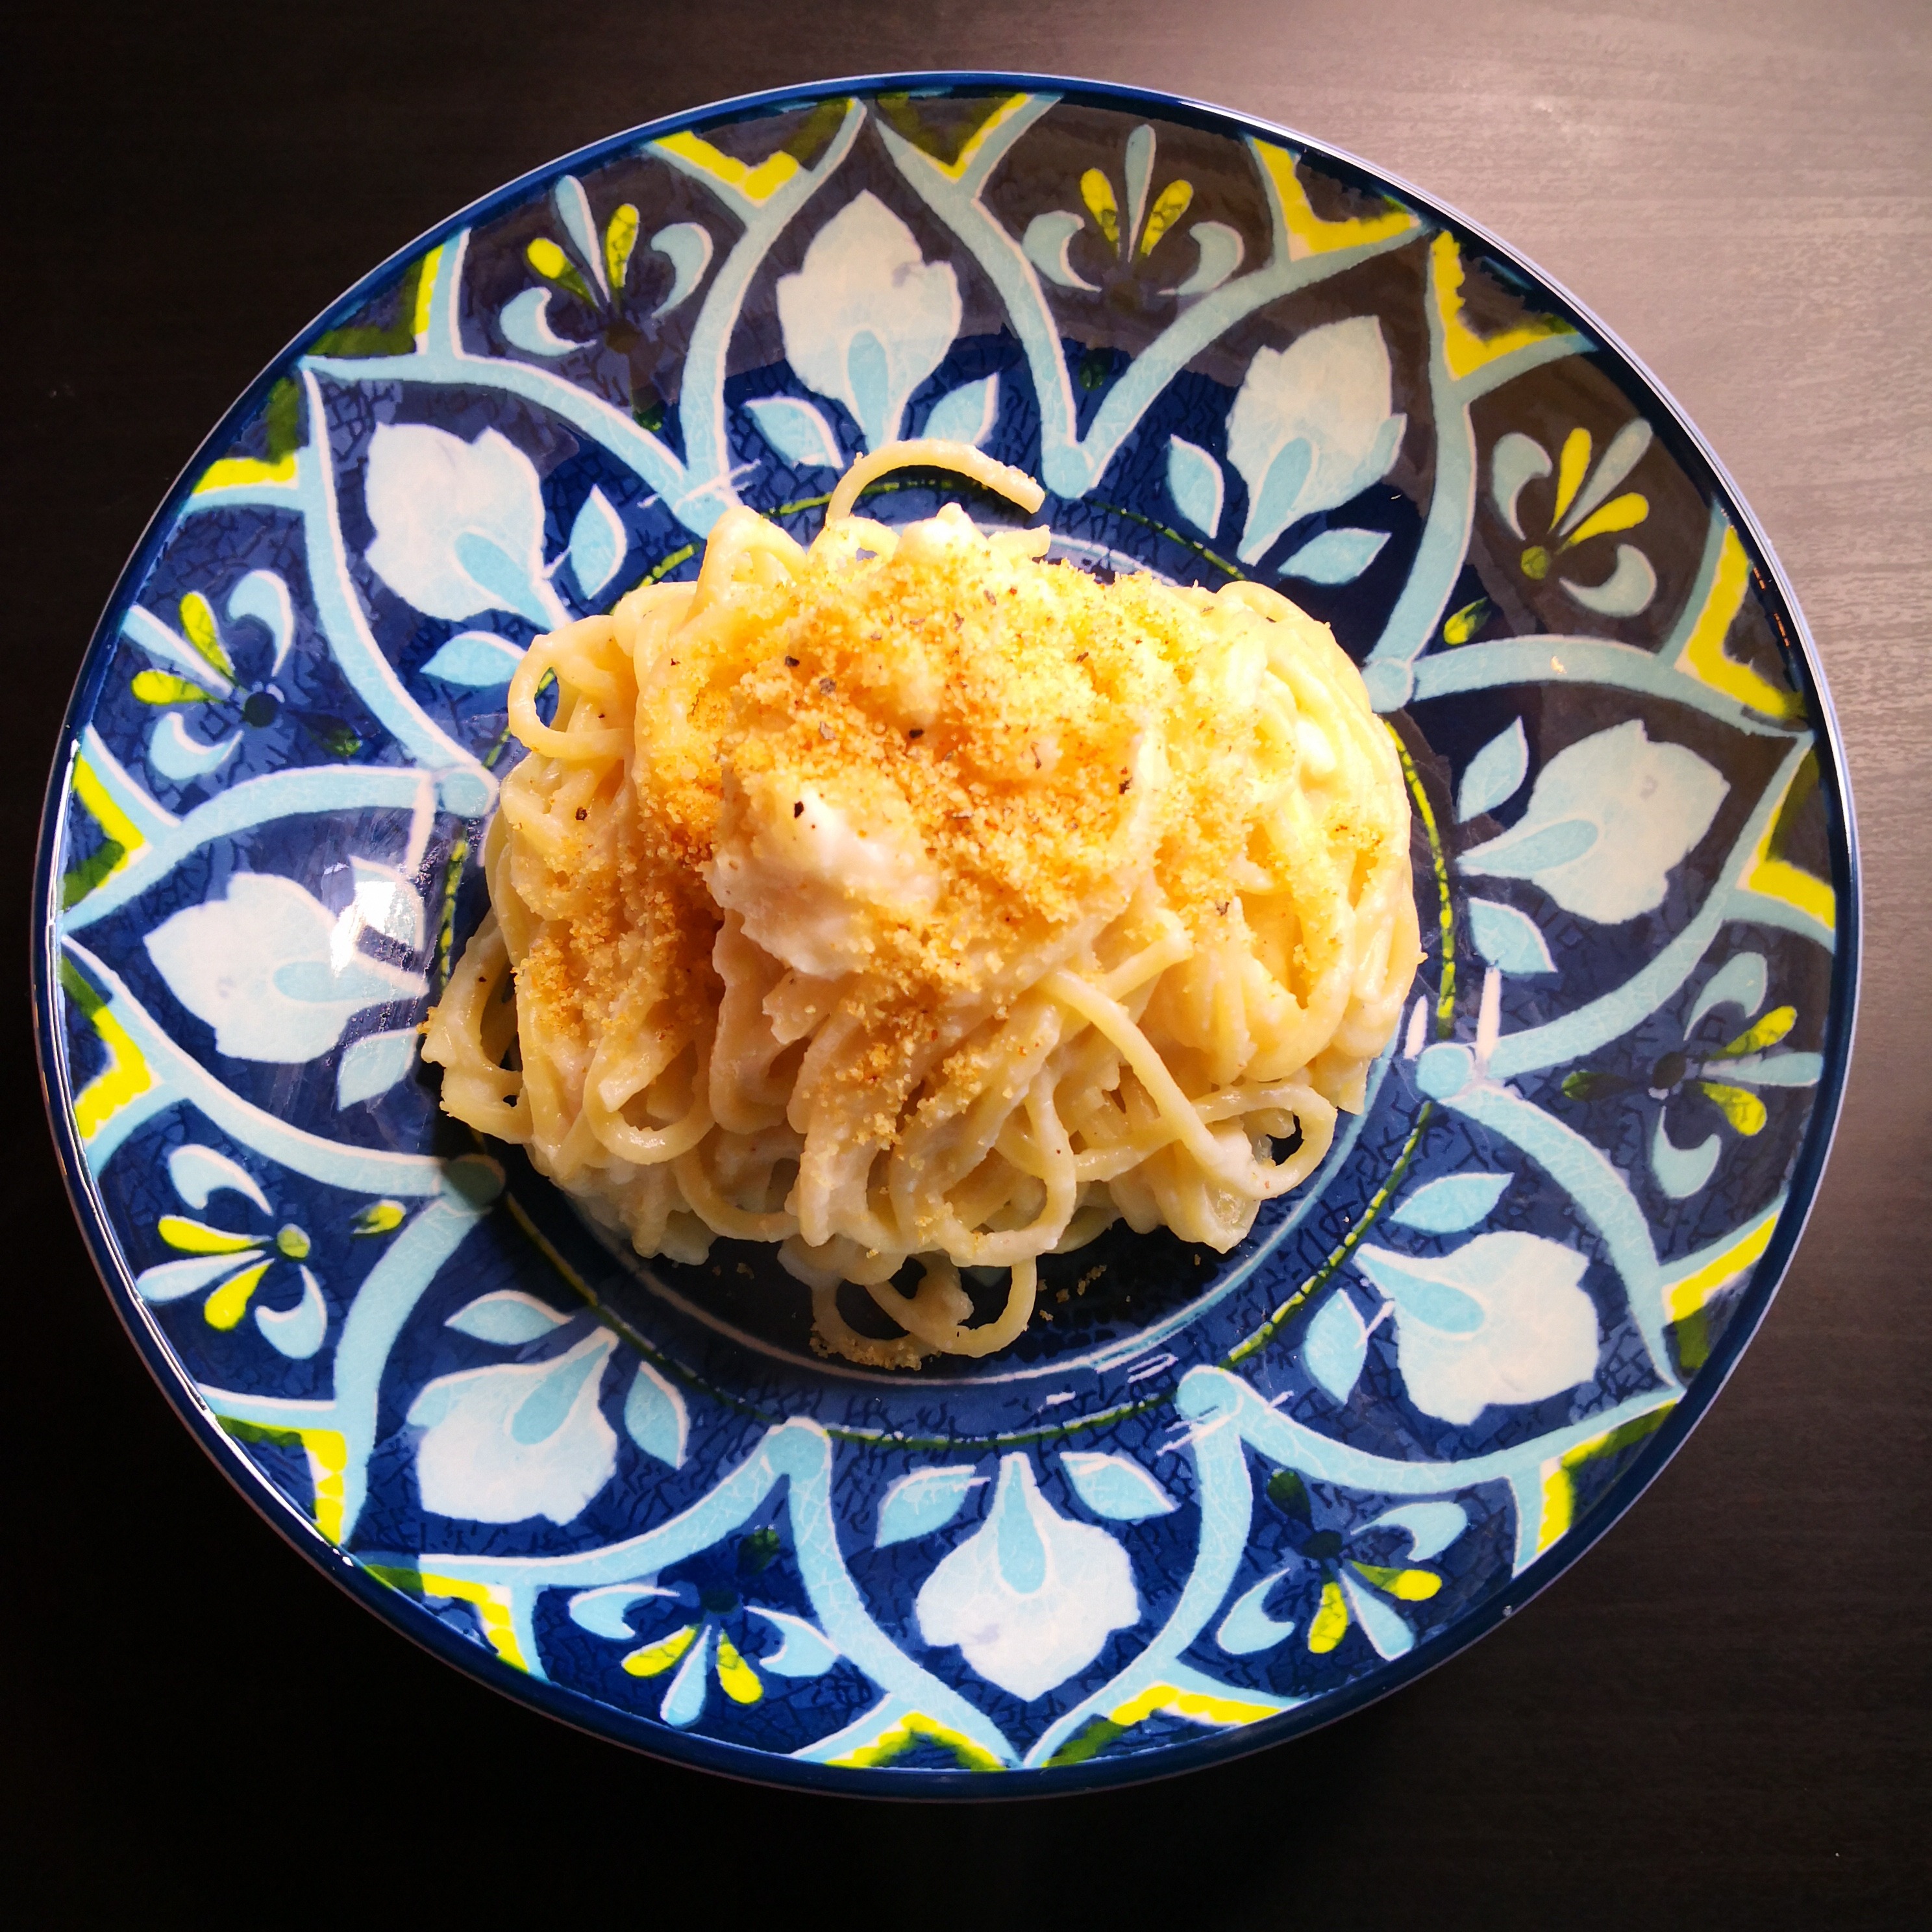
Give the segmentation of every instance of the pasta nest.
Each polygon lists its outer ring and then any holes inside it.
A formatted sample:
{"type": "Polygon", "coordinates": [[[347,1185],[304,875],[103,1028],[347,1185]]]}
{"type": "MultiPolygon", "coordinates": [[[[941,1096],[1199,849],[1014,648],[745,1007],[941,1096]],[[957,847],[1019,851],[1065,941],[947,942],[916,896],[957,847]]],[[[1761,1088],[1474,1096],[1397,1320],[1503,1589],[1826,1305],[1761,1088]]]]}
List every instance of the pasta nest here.
{"type": "MultiPolygon", "coordinates": [[[[1406,784],[1392,740],[1331,634],[1276,592],[1240,581],[1213,592],[1044,561],[1046,530],[980,532],[957,507],[895,530],[850,514],[850,475],[809,549],[742,507],[716,526],[695,584],[649,585],[532,644],[510,687],[509,725],[528,753],[507,778],[484,849],[491,904],[426,1028],[448,1112],[487,1134],[526,1146],[535,1165],[643,1255],[701,1262],[716,1236],[777,1244],[782,1265],[811,1289],[820,1346],[880,1367],[1004,1347],[1033,1316],[1040,1256],[1077,1248],[1118,1219],[1226,1251],[1327,1153],[1338,1110],[1360,1110],[1367,1070],[1392,1036],[1419,958],[1406,784]],[[884,1342],[856,1332],[837,1306],[845,1282],[862,1285],[902,1332],[884,1342]],[[960,1268],[1011,1270],[1004,1312],[976,1325],[960,1268]],[[892,1281],[916,1257],[915,1292],[892,1281]]],[[[954,463],[1037,506],[1037,487],[970,452],[925,447],[916,458],[954,463]]]]}

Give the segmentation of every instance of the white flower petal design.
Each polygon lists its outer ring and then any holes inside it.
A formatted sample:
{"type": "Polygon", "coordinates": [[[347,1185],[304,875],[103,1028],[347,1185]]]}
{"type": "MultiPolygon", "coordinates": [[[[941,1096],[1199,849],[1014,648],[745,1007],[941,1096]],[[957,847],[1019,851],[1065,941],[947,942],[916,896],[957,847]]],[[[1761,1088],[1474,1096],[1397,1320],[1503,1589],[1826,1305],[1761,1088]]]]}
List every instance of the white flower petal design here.
{"type": "Polygon", "coordinates": [[[158,718],[148,739],[148,761],[160,776],[178,784],[190,784],[220,769],[235,752],[240,742],[240,734],[236,732],[210,745],[202,742],[186,730],[179,712],[170,710],[158,718]]]}
{"type": "Polygon", "coordinates": [[[1629,544],[1617,546],[1615,566],[1610,576],[1598,586],[1586,586],[1564,577],[1558,579],[1562,588],[1578,604],[1599,615],[1622,618],[1641,612],[1654,595],[1658,580],[1654,567],[1643,552],[1629,544]]]}
{"type": "Polygon", "coordinates": [[[598,1407],[602,1370],[616,1339],[601,1328],[560,1357],[536,1364],[506,1364],[438,1378],[424,1388],[408,1413],[410,1424],[427,1431],[416,1448],[416,1474],[424,1508],[444,1517],[487,1522],[512,1522],[542,1515],[560,1526],[573,1520],[609,1479],[616,1466],[617,1437],[598,1407]]]}
{"type": "Polygon", "coordinates": [[[542,551],[545,514],[538,475],[528,458],[498,431],[486,428],[470,443],[431,425],[385,424],[376,428],[368,452],[364,500],[376,536],[364,553],[370,567],[391,590],[428,616],[460,622],[492,608],[512,611],[547,629],[562,624],[568,616],[545,574],[542,551]]]}
{"type": "Polygon", "coordinates": [[[1444,1258],[1427,1261],[1364,1244],[1355,1257],[1363,1274],[1395,1304],[1399,1365],[1412,1402],[1425,1413],[1460,1425],[1474,1421],[1486,1406],[1537,1402],[1590,1379],[1596,1370],[1600,1336],[1594,1305],[1579,1285],[1587,1264],[1581,1254],[1542,1237],[1509,1232],[1480,1236],[1444,1258]]]}
{"type": "Polygon", "coordinates": [[[1240,265],[1246,246],[1239,232],[1224,223],[1210,220],[1192,225],[1187,232],[1198,250],[1198,264],[1193,272],[1171,292],[1179,298],[1208,293],[1226,282],[1240,265]]]}
{"type": "Polygon", "coordinates": [[[1568,747],[1551,760],[1537,778],[1525,817],[1507,832],[1463,855],[1466,872],[1531,880],[1568,910],[1601,923],[1618,923],[1656,908],[1664,899],[1668,874],[1705,836],[1730,788],[1728,781],[1697,754],[1682,746],[1650,741],[1642,720],[1632,720],[1568,747]]]}
{"type": "Polygon", "coordinates": [[[938,1564],[921,1589],[914,1608],[925,1641],[936,1646],[958,1646],[970,1666],[988,1681],[1025,1701],[1038,1698],[1086,1666],[1099,1654],[1112,1632],[1139,1622],[1141,1609],[1126,1550],[1106,1531],[1060,1516],[1040,1496],[1028,1456],[1016,1454],[1004,1457],[994,1500],[985,1525],[938,1564]]]}
{"type": "Polygon", "coordinates": [[[924,263],[916,238],[904,222],[868,190],[861,193],[818,233],[797,272],[778,280],[777,303],[788,360],[800,380],[818,393],[844,404],[860,425],[868,448],[874,449],[898,436],[908,398],[942,362],[960,326],[962,313],[956,277],[950,263],[924,263]]]}
{"type": "Polygon", "coordinates": [[[1096,285],[1085,280],[1072,268],[1068,258],[1069,248],[1084,224],[1082,215],[1069,211],[1056,211],[1036,215],[1030,223],[1022,242],[1023,250],[1036,269],[1058,286],[1096,292],[1096,285]]]}
{"type": "Polygon", "coordinates": [[[423,975],[372,958],[356,947],[364,921],[355,905],[337,916],[296,883],[274,874],[241,874],[232,878],[226,898],[178,912],[146,937],[146,949],[170,991],[187,1010],[215,1029],[217,1051],[236,1058],[283,1063],[307,1062],[333,1048],[351,1018],[368,1006],[422,998],[428,990],[423,975]]]}
{"type": "Polygon", "coordinates": [[[307,1267],[298,1270],[304,1292],[295,1307],[283,1310],[262,1305],[256,1308],[255,1319],[258,1330],[278,1352],[290,1360],[309,1360],[319,1352],[326,1338],[328,1322],[327,1306],[316,1277],[307,1267]]]}
{"type": "Polygon", "coordinates": [[[1400,445],[1406,418],[1391,413],[1391,368],[1379,323],[1372,316],[1359,316],[1312,328],[1283,351],[1258,350],[1228,418],[1228,459],[1247,482],[1250,506],[1239,556],[1244,562],[1256,562],[1288,525],[1303,516],[1342,505],[1386,474],[1400,445]]]}
{"type": "Polygon", "coordinates": [[[515,347],[549,359],[566,356],[586,345],[557,334],[550,323],[547,313],[554,292],[548,288],[530,288],[520,292],[505,305],[500,315],[500,325],[506,339],[515,347]]]}
{"type": "Polygon", "coordinates": [[[252,1177],[236,1161],[212,1147],[190,1142],[176,1148],[168,1156],[167,1166],[171,1184],[185,1204],[196,1209],[204,1208],[214,1192],[226,1191],[238,1193],[267,1214],[273,1213],[269,1200],[252,1177]]]}
{"type": "Polygon", "coordinates": [[[650,243],[652,250],[665,256],[673,265],[674,277],[670,288],[652,313],[653,319],[667,315],[688,298],[702,279],[712,258],[715,244],[710,233],[700,224],[686,221],[670,225],[652,235],[650,243]]]}

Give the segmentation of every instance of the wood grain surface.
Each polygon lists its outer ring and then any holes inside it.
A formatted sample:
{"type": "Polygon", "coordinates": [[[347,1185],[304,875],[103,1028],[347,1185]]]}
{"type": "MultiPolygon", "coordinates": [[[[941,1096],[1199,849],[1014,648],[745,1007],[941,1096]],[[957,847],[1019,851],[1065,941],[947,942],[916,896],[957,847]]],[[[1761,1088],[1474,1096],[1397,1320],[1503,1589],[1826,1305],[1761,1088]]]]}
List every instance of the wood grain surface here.
{"type": "Polygon", "coordinates": [[[1932,1031],[1924,989],[1932,868],[1932,9],[1922,0],[1625,0],[1600,7],[1419,0],[1118,0],[506,4],[184,4],[44,8],[16,52],[10,117],[21,140],[7,232],[5,668],[14,721],[4,860],[22,962],[33,831],[62,710],[95,618],[153,506],[233,395],[308,318],[372,264],[473,196],[582,142],[714,98],[832,74],[960,65],[1066,72],[1169,88],[1265,116],[1353,150],[1498,231],[1597,311],[1681,402],[1726,463],[1781,557],[1818,644],[1850,750],[1864,865],[1867,951],[1858,1042],[1842,1130],[1811,1226],[1778,1303],[1709,1419],[1631,1515],[1531,1609],[1418,1685],[1327,1731],[1214,1772],[1099,1798],[963,1810],[808,1798],[740,1786],[632,1757],[492,1697],[381,1628],[258,1522],[180,1430],[122,1336],[74,1234],[38,1108],[23,1000],[7,1043],[20,1101],[1,1179],[10,1244],[5,1448],[14,1768],[39,1820],[4,1882],[38,1888],[34,1924],[158,1923],[165,1906],[303,1924],[369,1911],[454,1925],[460,1901],[539,1883],[572,1922],[763,1924],[819,1905],[845,1922],[991,1928],[1143,1920],[1204,1927],[1889,1924],[1928,1882],[1928,1378],[1932,1378],[1932,1031]]]}

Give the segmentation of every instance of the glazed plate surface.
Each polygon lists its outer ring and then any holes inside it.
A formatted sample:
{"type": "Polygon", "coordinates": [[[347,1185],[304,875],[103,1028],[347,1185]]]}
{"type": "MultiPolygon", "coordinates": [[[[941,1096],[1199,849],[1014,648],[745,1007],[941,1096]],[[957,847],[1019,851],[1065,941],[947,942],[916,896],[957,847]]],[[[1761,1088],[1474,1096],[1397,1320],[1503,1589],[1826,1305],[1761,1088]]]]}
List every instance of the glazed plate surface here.
{"type": "MultiPolygon", "coordinates": [[[[302,337],[221,423],[157,516],[92,646],[55,770],[36,907],[41,1048],[56,1131],[95,1256],[131,1334],[192,1430],[266,1515],[382,1616],[463,1668],[574,1724],[666,1756],[772,1780],[906,1794],[1066,1789],[1176,1770],[1325,1722],[1436,1663],[1524,1602],[1628,1506],[1688,1432],[1763,1314],[1816,1189],[1850,1052],[1857,905],[1843,765],[1802,624],[1747,512],[1688,424],[1599,325],[1499,244],[1417,194],[1299,136],[1163,96],[1010,76],[926,75],[740,100],[612,140],[504,188],[374,273],[302,337]],[[442,1118],[415,1031],[482,912],[481,835],[508,762],[505,687],[531,638],[646,582],[694,576],[707,530],[736,501],[808,538],[842,466],[902,434],[964,440],[1041,478],[1058,556],[1210,586],[1252,577],[1331,623],[1400,746],[1414,808],[1414,882],[1427,952],[1403,1024],[1324,1168],[1228,1256],[1121,1231],[1042,1268],[1042,1317],[1004,1354],[893,1375],[815,1354],[806,1293],[758,1251],[724,1240],[696,1268],[615,1254],[520,1158],[442,1118]]],[[[969,486],[910,471],[866,499],[890,522],[958,500],[987,525],[1018,514],[969,486]]]]}

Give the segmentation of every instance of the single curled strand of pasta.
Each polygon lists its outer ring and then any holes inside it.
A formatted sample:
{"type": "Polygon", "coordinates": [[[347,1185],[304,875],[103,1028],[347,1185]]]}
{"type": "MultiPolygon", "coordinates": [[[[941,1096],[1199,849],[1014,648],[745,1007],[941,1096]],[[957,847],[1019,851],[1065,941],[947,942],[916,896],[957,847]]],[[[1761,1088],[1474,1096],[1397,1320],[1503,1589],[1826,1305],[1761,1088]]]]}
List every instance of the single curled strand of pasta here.
{"type": "Polygon", "coordinates": [[[827,504],[826,519],[828,527],[850,515],[862,491],[879,477],[903,468],[920,466],[950,470],[962,474],[1017,503],[1030,514],[1037,511],[1045,500],[1042,486],[1023,471],[999,462],[970,445],[938,439],[920,439],[890,444],[859,459],[844,472],[827,504]]]}
{"type": "Polygon", "coordinates": [[[568,764],[622,758],[630,751],[632,734],[628,728],[602,723],[602,729],[590,724],[596,712],[586,709],[586,726],[573,729],[582,698],[590,694],[586,685],[575,682],[574,672],[599,676],[598,668],[583,664],[580,634],[590,627],[608,634],[609,620],[590,619],[533,641],[511,680],[507,707],[510,728],[529,749],[568,764]],[[562,729],[544,724],[536,709],[536,698],[547,673],[556,675],[560,688],[558,714],[562,729]]]}
{"type": "Polygon", "coordinates": [[[1030,1258],[1014,1263],[1006,1304],[994,1322],[971,1328],[963,1325],[964,1315],[970,1311],[970,1300],[959,1284],[957,1270],[948,1259],[928,1260],[926,1274],[916,1295],[908,1298],[883,1282],[868,1286],[872,1300],[910,1334],[937,1352],[982,1359],[998,1352],[1018,1337],[1030,1321],[1038,1292],[1037,1262],[1030,1258]]]}
{"type": "Polygon", "coordinates": [[[748,561],[761,556],[772,557],[788,574],[795,574],[804,563],[806,550],[785,532],[745,506],[735,506],[724,513],[708,538],[706,554],[686,621],[698,616],[731,595],[748,561]]]}

